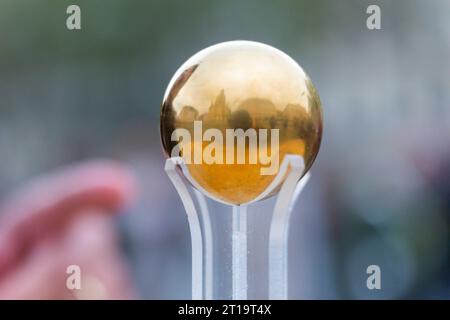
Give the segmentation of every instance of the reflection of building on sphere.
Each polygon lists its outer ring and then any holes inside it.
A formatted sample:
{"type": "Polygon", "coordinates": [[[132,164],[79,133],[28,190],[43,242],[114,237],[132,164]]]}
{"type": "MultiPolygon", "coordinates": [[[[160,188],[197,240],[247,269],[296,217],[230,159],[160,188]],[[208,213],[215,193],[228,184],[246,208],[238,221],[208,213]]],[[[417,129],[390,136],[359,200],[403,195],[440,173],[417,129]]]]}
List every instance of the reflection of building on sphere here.
{"type": "Polygon", "coordinates": [[[181,111],[178,117],[178,123],[180,124],[187,123],[194,123],[192,122],[198,119],[198,111],[193,107],[189,106],[185,106],[181,111]]]}
{"type": "Polygon", "coordinates": [[[223,129],[229,128],[228,123],[230,118],[231,112],[227,105],[226,97],[224,91],[225,90],[221,90],[219,94],[210,105],[207,112],[200,116],[199,120],[202,120],[206,128],[216,128],[220,130],[225,130],[223,129]]]}
{"type": "MultiPolygon", "coordinates": [[[[161,136],[164,149],[169,157],[174,147],[179,141],[172,141],[174,131],[178,128],[188,130],[194,138],[194,121],[201,121],[203,130],[216,129],[225,134],[226,129],[241,129],[268,130],[268,142],[273,130],[278,130],[279,145],[267,147],[273,152],[278,149],[280,164],[285,154],[297,154],[303,156],[308,171],[319,149],[322,131],[322,120],[320,100],[313,84],[298,64],[282,52],[269,46],[253,42],[243,41],[235,41],[221,44],[205,49],[192,57],[178,70],[168,87],[164,100],[161,113],[161,136]]],[[[228,203],[238,204],[250,201],[264,191],[276,175],[261,175],[262,162],[253,164],[201,163],[188,164],[189,172],[200,186],[212,195],[228,203]]],[[[186,150],[193,150],[192,146],[199,146],[204,150],[209,144],[203,140],[186,141],[180,138],[182,145],[187,146],[186,150]]],[[[259,146],[255,148],[247,144],[245,149],[247,159],[251,154],[261,152],[259,146]]],[[[225,143],[225,141],[215,141],[215,143],[225,143]]]]}

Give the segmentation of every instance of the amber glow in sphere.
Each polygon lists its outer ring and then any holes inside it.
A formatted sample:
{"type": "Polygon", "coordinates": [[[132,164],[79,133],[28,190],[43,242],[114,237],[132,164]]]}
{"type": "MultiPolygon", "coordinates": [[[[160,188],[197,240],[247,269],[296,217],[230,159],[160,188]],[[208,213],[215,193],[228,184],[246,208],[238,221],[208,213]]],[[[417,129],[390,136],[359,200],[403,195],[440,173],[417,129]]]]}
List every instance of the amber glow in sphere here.
{"type": "Polygon", "coordinates": [[[164,151],[168,157],[178,154],[184,158],[191,176],[199,186],[217,199],[233,205],[237,205],[250,202],[263,192],[274,179],[286,154],[302,155],[305,163],[305,173],[311,166],[319,150],[322,133],[322,113],[320,99],[312,82],[300,66],[291,58],[281,51],[265,44],[248,41],[229,41],[207,48],[197,53],[183,64],[175,74],[169,84],[163,100],[160,118],[161,139],[164,151]]]}

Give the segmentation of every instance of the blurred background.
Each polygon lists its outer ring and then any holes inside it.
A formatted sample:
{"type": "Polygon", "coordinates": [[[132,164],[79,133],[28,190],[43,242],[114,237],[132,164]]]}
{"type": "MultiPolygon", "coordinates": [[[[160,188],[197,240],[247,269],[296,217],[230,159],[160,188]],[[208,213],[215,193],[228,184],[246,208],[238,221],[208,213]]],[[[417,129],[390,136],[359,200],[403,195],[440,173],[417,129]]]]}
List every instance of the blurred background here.
{"type": "Polygon", "coordinates": [[[205,47],[222,41],[242,39],[264,42],[283,50],[297,61],[311,77],[319,92],[323,104],[324,135],[320,152],[311,171],[312,177],[293,213],[290,241],[290,297],[298,299],[387,298],[450,298],[450,2],[442,0],[420,1],[405,0],[393,1],[343,0],[339,1],[261,0],[230,1],[206,0],[99,1],[0,0],[0,196],[6,199],[10,192],[61,166],[92,158],[107,158],[123,162],[135,172],[141,188],[137,201],[114,220],[114,229],[118,234],[121,258],[128,267],[131,284],[139,299],[190,299],[190,241],[187,221],[179,198],[163,170],[164,158],[159,139],[159,111],[164,91],[175,70],[189,57],[205,47]],[[71,3],[81,6],[82,31],[69,31],[66,27],[66,9],[71,3]],[[366,290],[366,267],[371,264],[380,265],[382,272],[382,290],[366,290]],[[381,6],[381,30],[368,31],[366,9],[371,3],[381,6]]]}

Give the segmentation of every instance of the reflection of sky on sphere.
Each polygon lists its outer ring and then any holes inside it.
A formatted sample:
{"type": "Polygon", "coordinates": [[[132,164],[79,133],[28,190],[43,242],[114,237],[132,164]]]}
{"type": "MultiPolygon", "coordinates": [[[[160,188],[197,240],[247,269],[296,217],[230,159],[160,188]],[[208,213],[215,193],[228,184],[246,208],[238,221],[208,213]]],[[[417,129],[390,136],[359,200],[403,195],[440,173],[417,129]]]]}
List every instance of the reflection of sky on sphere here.
{"type": "MultiPolygon", "coordinates": [[[[297,103],[308,108],[308,101],[305,95],[307,89],[304,80],[304,71],[292,59],[275,49],[260,44],[247,42],[240,42],[228,47],[224,45],[206,49],[206,53],[200,51],[179,69],[182,72],[194,65],[198,66],[174,99],[174,108],[179,113],[184,106],[197,106],[200,115],[207,112],[212,101],[223,91],[225,94],[231,110],[234,111],[245,99],[256,97],[272,101],[279,110],[288,104],[297,103]]],[[[175,78],[181,73],[176,73],[175,78]]]]}

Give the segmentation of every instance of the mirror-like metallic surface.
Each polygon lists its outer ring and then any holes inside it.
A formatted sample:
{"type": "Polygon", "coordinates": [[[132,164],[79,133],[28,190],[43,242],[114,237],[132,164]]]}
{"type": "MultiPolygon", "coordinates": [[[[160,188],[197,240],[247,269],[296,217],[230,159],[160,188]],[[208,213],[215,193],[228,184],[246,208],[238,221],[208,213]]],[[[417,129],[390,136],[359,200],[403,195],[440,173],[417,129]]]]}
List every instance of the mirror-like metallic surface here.
{"type": "Polygon", "coordinates": [[[248,202],[257,197],[270,183],[275,177],[285,154],[298,154],[304,157],[306,168],[305,173],[311,166],[318,152],[322,134],[322,115],[320,99],[311,81],[299,65],[287,55],[272,47],[259,43],[247,41],[233,41],[219,44],[201,51],[188,60],[176,73],[168,86],[162,106],[160,124],[162,144],[167,156],[171,156],[174,149],[180,149],[192,176],[202,187],[216,197],[230,204],[240,204],[248,202]],[[239,136],[237,129],[243,129],[245,148],[239,151],[244,144],[239,144],[239,139],[229,135],[233,132],[239,136]],[[245,164],[238,160],[240,151],[241,156],[245,155],[245,164]],[[251,139],[256,137],[256,143],[252,143],[251,139]],[[264,167],[267,173],[262,174],[264,167]]]}

